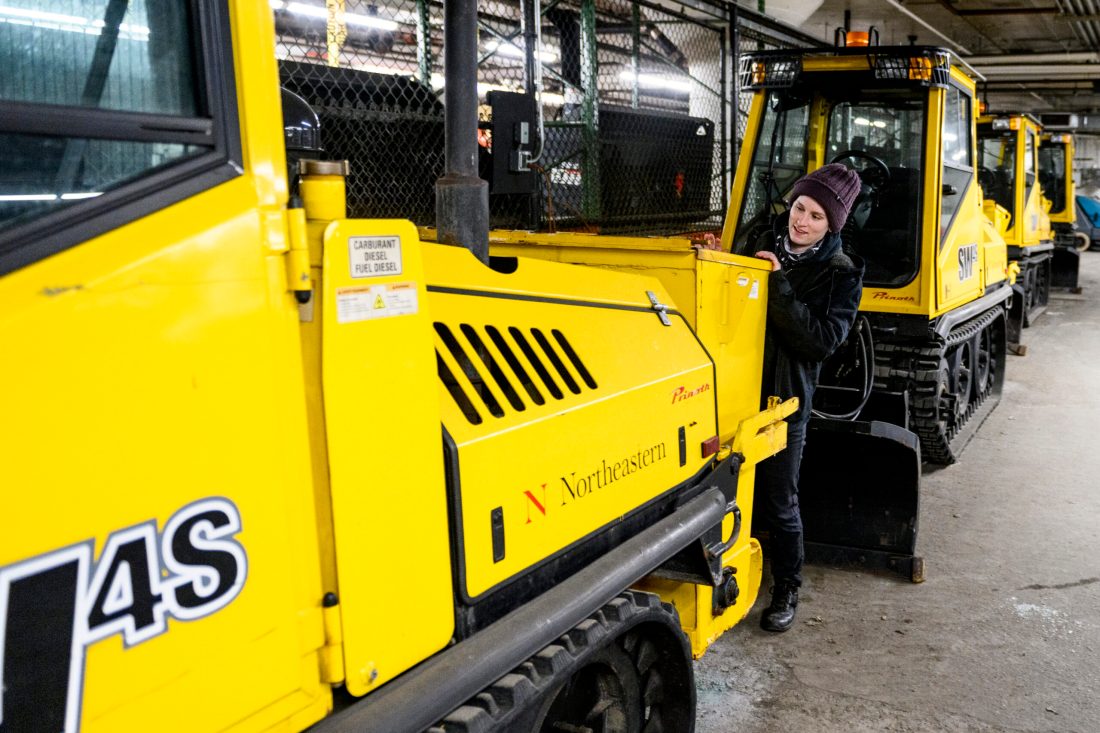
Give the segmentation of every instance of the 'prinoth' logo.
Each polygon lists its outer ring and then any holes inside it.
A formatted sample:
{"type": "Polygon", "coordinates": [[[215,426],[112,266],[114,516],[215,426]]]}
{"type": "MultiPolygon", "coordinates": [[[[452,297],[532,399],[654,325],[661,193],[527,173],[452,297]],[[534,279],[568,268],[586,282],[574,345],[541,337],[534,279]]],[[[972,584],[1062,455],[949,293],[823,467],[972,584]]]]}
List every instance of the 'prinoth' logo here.
{"type": "Polygon", "coordinates": [[[899,302],[915,302],[914,296],[910,295],[905,296],[892,294],[886,291],[875,291],[872,296],[872,300],[881,300],[899,302]]]}
{"type": "MultiPolygon", "coordinates": [[[[619,481],[653,466],[667,457],[667,446],[663,442],[609,462],[605,457],[598,466],[584,472],[571,472],[560,477],[558,487],[560,494],[560,506],[564,507],[586,498],[601,490],[608,488],[619,481]]],[[[527,516],[525,524],[529,524],[540,515],[546,516],[551,505],[547,498],[547,484],[543,484],[537,489],[523,491],[527,508],[527,516]]]]}
{"type": "Polygon", "coordinates": [[[686,386],[680,386],[673,392],[672,399],[672,404],[688,399],[709,391],[711,387],[709,383],[705,383],[692,390],[687,390],[686,386]]]}

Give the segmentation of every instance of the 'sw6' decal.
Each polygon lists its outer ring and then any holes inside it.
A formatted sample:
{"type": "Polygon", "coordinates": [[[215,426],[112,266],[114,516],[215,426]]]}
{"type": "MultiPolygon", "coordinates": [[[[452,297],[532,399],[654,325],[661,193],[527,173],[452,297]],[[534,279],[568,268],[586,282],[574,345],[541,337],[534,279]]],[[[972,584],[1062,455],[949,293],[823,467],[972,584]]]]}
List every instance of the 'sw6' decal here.
{"type": "Polygon", "coordinates": [[[184,621],[197,619],[223,608],[239,594],[247,575],[247,556],[235,536],[242,530],[238,508],[226,498],[207,498],[178,510],[158,533],[155,520],[118,530],[108,537],[98,561],[93,564],[93,539],[0,568],[0,733],[75,733],[79,729],[86,647],[119,633],[128,648],[167,631],[169,616],[184,621]]]}

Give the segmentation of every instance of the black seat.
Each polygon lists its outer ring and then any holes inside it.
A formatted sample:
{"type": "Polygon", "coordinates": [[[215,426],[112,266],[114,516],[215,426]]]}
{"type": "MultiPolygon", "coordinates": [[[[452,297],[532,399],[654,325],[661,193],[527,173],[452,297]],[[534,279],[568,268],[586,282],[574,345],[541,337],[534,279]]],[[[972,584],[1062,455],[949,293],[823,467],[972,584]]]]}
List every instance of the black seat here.
{"type": "Polygon", "coordinates": [[[918,248],[920,189],[920,171],[912,168],[890,167],[890,181],[878,193],[864,227],[853,236],[853,248],[866,262],[865,280],[870,283],[884,285],[899,284],[908,280],[914,268],[918,248]]]}

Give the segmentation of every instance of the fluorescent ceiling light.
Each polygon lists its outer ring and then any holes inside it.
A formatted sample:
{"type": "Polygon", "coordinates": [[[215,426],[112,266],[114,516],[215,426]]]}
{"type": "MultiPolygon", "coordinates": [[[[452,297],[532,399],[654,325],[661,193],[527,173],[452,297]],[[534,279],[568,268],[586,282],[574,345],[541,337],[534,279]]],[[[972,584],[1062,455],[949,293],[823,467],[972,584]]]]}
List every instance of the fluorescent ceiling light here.
{"type": "MultiPolygon", "coordinates": [[[[374,28],[380,30],[395,31],[399,26],[395,21],[368,15],[353,13],[344,13],[343,17],[346,25],[374,28]]],[[[291,2],[286,5],[286,9],[289,13],[315,18],[328,19],[328,11],[325,7],[321,7],[298,2],[291,2]]]]}
{"type": "Polygon", "coordinates": [[[0,195],[0,202],[23,202],[46,201],[55,201],[58,197],[54,194],[19,194],[15,195],[0,195]]]}
{"type": "MultiPolygon", "coordinates": [[[[516,58],[525,58],[525,53],[524,49],[513,42],[499,41],[492,41],[486,44],[487,51],[495,52],[505,56],[516,58]]],[[[541,61],[551,63],[558,60],[558,54],[550,50],[544,50],[539,51],[539,57],[541,61]]]]}
{"type": "Polygon", "coordinates": [[[39,194],[18,194],[0,195],[0,202],[49,202],[59,200],[79,200],[96,197],[102,195],[102,192],[83,192],[79,193],[67,193],[59,195],[49,193],[39,194]]]}
{"type": "MultiPolygon", "coordinates": [[[[49,30],[80,33],[99,36],[106,25],[102,19],[90,19],[79,16],[20,8],[0,5],[0,21],[12,25],[21,25],[49,30]]],[[[147,41],[150,31],[148,27],[124,23],[119,25],[119,36],[127,40],[147,41]]]]}
{"type": "Polygon", "coordinates": [[[876,120],[872,122],[873,126],[877,128],[885,128],[888,124],[884,121],[880,120],[876,120]]]}
{"type": "MultiPolygon", "coordinates": [[[[637,76],[637,85],[644,87],[668,89],[673,91],[690,92],[693,84],[689,81],[684,81],[657,74],[647,73],[639,73],[637,76]]],[[[634,80],[634,72],[629,70],[625,70],[620,73],[619,78],[623,80],[633,82],[634,80]]]]}
{"type": "Polygon", "coordinates": [[[865,126],[870,126],[871,124],[870,120],[866,118],[862,117],[858,117],[853,120],[854,124],[865,126]]]}

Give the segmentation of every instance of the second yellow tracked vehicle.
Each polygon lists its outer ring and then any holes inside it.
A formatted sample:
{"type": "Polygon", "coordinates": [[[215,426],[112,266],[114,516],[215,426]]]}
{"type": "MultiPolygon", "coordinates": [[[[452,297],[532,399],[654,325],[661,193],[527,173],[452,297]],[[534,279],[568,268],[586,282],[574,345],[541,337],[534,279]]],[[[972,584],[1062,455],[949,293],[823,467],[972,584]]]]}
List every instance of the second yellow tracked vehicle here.
{"type": "Polygon", "coordinates": [[[755,91],[721,244],[734,253],[751,254],[780,232],[789,190],[799,177],[833,161],[857,168],[863,184],[842,234],[845,250],[866,265],[859,320],[846,344],[823,366],[803,464],[801,491],[808,554],[848,563],[877,560],[918,580],[923,568],[912,552],[918,514],[919,461],[952,464],[999,399],[1004,377],[1008,306],[1012,293],[1005,241],[983,213],[977,170],[975,82],[948,50],[930,47],[882,47],[868,44],[875,33],[861,35],[861,45],[760,52],[742,57],[740,87],[755,91]],[[838,463],[863,466],[862,479],[838,468],[838,463]],[[893,478],[886,489],[881,479],[888,471],[893,478]],[[818,547],[818,537],[826,537],[829,547],[818,547]]]}
{"type": "Polygon", "coordinates": [[[773,220],[784,208],[784,198],[796,178],[829,162],[846,162],[859,169],[864,186],[842,235],[847,249],[862,259],[866,267],[861,308],[873,340],[873,379],[864,378],[858,358],[832,368],[833,389],[826,387],[814,401],[825,412],[855,417],[883,416],[918,433],[924,460],[950,464],[998,399],[1004,374],[1006,303],[1011,294],[1005,242],[982,212],[982,198],[977,183],[974,82],[946,50],[934,47],[868,47],[762,52],[742,59],[741,86],[756,89],[722,244],[738,253],[752,253],[763,238],[773,236],[773,220]]]}

